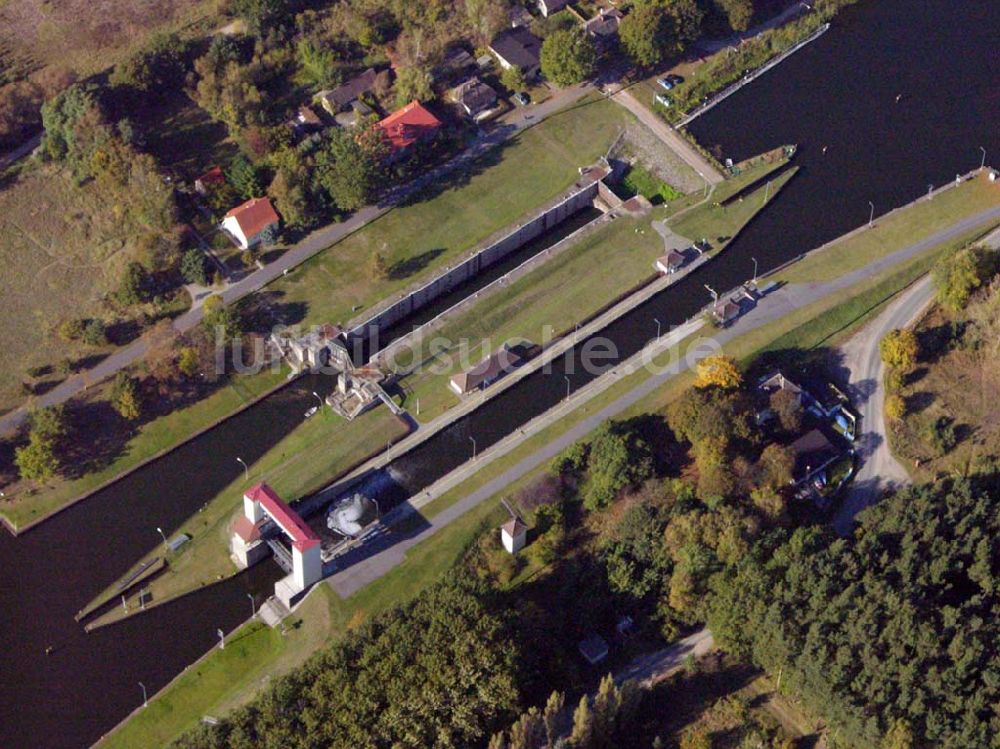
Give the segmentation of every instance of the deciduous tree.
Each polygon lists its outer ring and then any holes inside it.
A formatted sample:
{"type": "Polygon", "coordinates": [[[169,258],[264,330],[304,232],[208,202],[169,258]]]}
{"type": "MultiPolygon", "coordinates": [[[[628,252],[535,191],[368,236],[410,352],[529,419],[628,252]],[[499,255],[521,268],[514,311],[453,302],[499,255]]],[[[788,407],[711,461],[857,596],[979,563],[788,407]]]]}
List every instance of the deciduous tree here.
{"type": "Polygon", "coordinates": [[[597,56],[595,48],[589,37],[577,25],[571,28],[556,31],[547,37],[542,45],[540,56],[542,73],[546,78],[560,86],[568,86],[581,82],[593,74],[597,56]]]}
{"type": "Polygon", "coordinates": [[[909,329],[895,329],[886,334],[879,343],[879,348],[882,361],[890,368],[903,371],[911,369],[915,365],[919,351],[919,345],[915,333],[909,329]]]}
{"type": "Polygon", "coordinates": [[[717,355],[707,357],[698,361],[696,368],[695,387],[701,388],[716,387],[724,389],[737,389],[742,383],[742,376],[734,359],[724,355],[717,355]]]}

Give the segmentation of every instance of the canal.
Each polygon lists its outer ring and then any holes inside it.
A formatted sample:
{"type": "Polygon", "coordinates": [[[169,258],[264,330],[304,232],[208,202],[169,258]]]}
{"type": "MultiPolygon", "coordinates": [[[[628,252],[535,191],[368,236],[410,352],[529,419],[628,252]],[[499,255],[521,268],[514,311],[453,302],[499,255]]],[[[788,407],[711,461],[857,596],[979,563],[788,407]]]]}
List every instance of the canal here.
{"type": "MultiPolygon", "coordinates": [[[[980,164],[980,146],[1000,158],[1000,134],[994,117],[1000,103],[1000,56],[995,54],[995,30],[1000,27],[1000,3],[984,0],[953,1],[866,0],[842,13],[828,33],[692,124],[695,137],[736,159],[785,143],[798,143],[801,172],[720,259],[628,314],[603,332],[624,359],[655,336],[654,317],[666,324],[681,322],[708,301],[703,283],[724,290],[750,277],[754,256],[764,270],[868,221],[869,199],[881,214],[980,164]]],[[[235,456],[253,461],[299,421],[315,389],[329,390],[329,383],[305,379],[17,540],[0,533],[0,640],[6,648],[0,680],[0,747],[85,747],[141,702],[140,680],[153,692],[214,644],[216,627],[231,628],[249,615],[248,591],[267,592],[276,573],[270,564],[116,626],[85,635],[72,614],[158,541],[155,527],[173,528],[240,472],[235,456]]],[[[550,375],[534,374],[391,465],[398,499],[414,492],[470,457],[470,436],[481,451],[565,396],[565,374],[576,389],[592,379],[571,359],[557,361],[550,375]]]]}

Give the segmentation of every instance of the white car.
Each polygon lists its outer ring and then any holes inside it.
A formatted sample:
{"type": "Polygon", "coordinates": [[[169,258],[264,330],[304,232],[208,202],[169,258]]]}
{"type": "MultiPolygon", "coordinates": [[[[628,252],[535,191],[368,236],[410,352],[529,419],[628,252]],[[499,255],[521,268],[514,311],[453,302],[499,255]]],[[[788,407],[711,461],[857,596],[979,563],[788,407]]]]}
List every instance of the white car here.
{"type": "Polygon", "coordinates": [[[668,107],[668,108],[672,106],[672,101],[669,97],[664,94],[656,94],[655,99],[656,102],[664,107],[668,107]]]}

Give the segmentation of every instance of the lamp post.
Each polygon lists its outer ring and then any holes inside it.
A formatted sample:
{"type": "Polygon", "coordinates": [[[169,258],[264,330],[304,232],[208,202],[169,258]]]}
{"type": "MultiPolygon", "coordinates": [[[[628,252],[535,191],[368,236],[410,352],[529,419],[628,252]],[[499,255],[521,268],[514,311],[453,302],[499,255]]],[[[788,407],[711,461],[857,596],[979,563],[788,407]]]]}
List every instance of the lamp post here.
{"type": "Polygon", "coordinates": [[[217,628],[217,635],[220,640],[220,646],[219,644],[220,649],[224,649],[225,647],[224,633],[221,628],[217,628]]]}
{"type": "Polygon", "coordinates": [[[568,376],[564,375],[564,379],[566,383],[566,399],[568,400],[570,396],[571,390],[571,382],[568,376]]]}
{"type": "Polygon", "coordinates": [[[875,208],[872,201],[869,201],[870,209],[870,217],[868,225],[870,229],[873,225],[874,213],[875,208]]]}
{"type": "Polygon", "coordinates": [[[656,337],[656,341],[659,342],[661,335],[661,322],[658,318],[654,318],[654,322],[656,323],[657,331],[656,337]]]}
{"type": "Polygon", "coordinates": [[[168,541],[166,536],[162,529],[163,528],[157,527],[156,529],[163,539],[164,545],[165,547],[168,546],[168,541]]]}
{"type": "Polygon", "coordinates": [[[142,682],[138,682],[138,683],[142,690],[143,698],[143,708],[147,708],[148,704],[147,692],[146,688],[142,682]]]}
{"type": "Polygon", "coordinates": [[[252,613],[251,618],[256,618],[257,613],[254,598],[252,593],[246,593],[251,603],[251,609],[252,613]]]}
{"type": "Polygon", "coordinates": [[[236,460],[238,462],[243,466],[245,475],[245,481],[248,481],[249,477],[249,472],[247,464],[239,457],[237,457],[236,460]]]}
{"type": "Polygon", "coordinates": [[[319,406],[321,410],[324,404],[324,403],[321,397],[314,391],[313,390],[312,394],[319,402],[319,406]]]}
{"type": "Polygon", "coordinates": [[[468,436],[472,444],[472,460],[475,461],[477,456],[477,447],[475,438],[471,436],[468,436]]]}
{"type": "Polygon", "coordinates": [[[982,146],[979,146],[982,153],[982,157],[980,169],[981,170],[985,169],[985,164],[987,153],[986,149],[982,146]]]}
{"type": "Polygon", "coordinates": [[[754,266],[753,278],[753,282],[756,283],[758,272],[758,262],[756,258],[752,256],[751,260],[752,259],[754,266]]]}
{"type": "Polygon", "coordinates": [[[386,461],[387,465],[390,460],[391,456],[391,451],[392,441],[388,439],[387,443],[386,456],[386,461]]]}

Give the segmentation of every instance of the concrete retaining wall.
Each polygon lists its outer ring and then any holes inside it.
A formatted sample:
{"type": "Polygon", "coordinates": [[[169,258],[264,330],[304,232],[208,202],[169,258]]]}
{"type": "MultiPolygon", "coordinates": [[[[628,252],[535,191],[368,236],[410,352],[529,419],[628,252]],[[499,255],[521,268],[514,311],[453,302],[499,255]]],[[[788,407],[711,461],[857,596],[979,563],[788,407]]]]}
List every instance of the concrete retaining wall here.
{"type": "MultiPolygon", "coordinates": [[[[456,266],[442,273],[423,286],[411,292],[348,331],[351,338],[369,335],[372,328],[383,330],[404,319],[432,302],[548,231],[569,217],[591,204],[598,193],[600,182],[586,179],[586,183],[579,186],[556,205],[516,228],[497,241],[481,250],[456,266]]],[[[371,359],[377,352],[370,352],[371,359]]]]}

